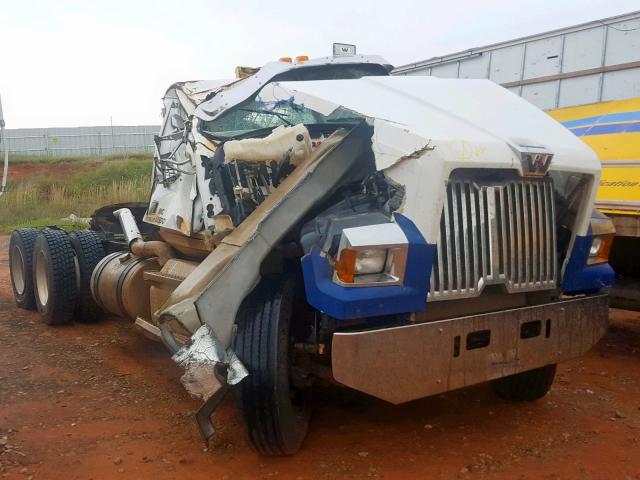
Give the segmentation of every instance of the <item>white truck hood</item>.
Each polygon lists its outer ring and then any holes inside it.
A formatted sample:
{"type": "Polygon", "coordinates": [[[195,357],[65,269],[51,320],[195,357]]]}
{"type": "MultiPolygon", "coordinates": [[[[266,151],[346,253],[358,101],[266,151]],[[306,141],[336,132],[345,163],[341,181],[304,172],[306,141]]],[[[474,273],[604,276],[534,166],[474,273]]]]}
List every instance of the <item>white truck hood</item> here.
{"type": "Polygon", "coordinates": [[[431,141],[434,146],[443,142],[458,144],[461,152],[453,158],[462,162],[487,161],[513,164],[513,168],[518,168],[520,161],[515,151],[512,158],[484,158],[478,147],[496,144],[503,146],[543,146],[555,153],[551,168],[592,173],[599,171],[599,162],[595,154],[569,131],[536,107],[489,80],[454,80],[423,76],[366,77],[355,80],[341,80],[274,83],[265,87],[261,93],[264,99],[284,99],[294,96],[295,101],[326,115],[341,106],[373,119],[379,135],[383,129],[393,128],[416,137],[415,148],[409,151],[391,138],[373,138],[374,142],[389,143],[383,151],[375,151],[380,168],[386,168],[395,162],[389,149],[407,154],[431,141]]]}
{"type": "MultiPolygon", "coordinates": [[[[434,242],[443,202],[444,185],[455,168],[509,168],[524,173],[518,147],[542,147],[554,155],[549,170],[587,174],[594,177],[591,197],[594,197],[600,173],[600,163],[595,153],[568,130],[536,107],[491,81],[478,80],[441,79],[425,76],[388,77],[366,77],[355,80],[339,80],[271,83],[263,88],[259,96],[265,100],[279,100],[293,97],[293,101],[326,115],[339,107],[344,107],[368,118],[374,129],[372,144],[378,170],[384,170],[387,176],[407,189],[403,212],[413,219],[430,242],[434,242]],[[442,192],[435,200],[433,192],[442,192]]],[[[581,212],[576,231],[579,236],[587,233],[590,212],[581,212]]]]}

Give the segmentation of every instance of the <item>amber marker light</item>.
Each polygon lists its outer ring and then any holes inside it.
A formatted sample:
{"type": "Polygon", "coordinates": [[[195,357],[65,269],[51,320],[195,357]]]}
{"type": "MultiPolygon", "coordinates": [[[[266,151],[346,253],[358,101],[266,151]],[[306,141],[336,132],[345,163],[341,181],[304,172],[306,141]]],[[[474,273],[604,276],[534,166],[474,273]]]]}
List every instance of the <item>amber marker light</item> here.
{"type": "Polygon", "coordinates": [[[335,267],[336,274],[339,280],[344,283],[353,283],[357,256],[357,251],[353,249],[345,248],[341,250],[340,255],[335,267]]]}

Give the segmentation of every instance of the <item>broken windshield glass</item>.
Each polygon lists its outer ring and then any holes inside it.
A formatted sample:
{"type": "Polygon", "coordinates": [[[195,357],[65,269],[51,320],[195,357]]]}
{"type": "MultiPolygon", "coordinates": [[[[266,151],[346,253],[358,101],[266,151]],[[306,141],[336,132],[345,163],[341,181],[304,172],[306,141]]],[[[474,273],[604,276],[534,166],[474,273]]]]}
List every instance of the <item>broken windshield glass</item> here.
{"type": "Polygon", "coordinates": [[[313,125],[337,122],[346,123],[354,123],[363,120],[351,111],[340,106],[328,115],[324,115],[301,104],[295,103],[294,97],[269,101],[265,100],[259,95],[242,103],[213,120],[203,122],[201,129],[203,133],[208,134],[218,139],[224,140],[246,135],[254,131],[263,131],[267,129],[273,129],[279,126],[289,126],[297,124],[313,125]]]}

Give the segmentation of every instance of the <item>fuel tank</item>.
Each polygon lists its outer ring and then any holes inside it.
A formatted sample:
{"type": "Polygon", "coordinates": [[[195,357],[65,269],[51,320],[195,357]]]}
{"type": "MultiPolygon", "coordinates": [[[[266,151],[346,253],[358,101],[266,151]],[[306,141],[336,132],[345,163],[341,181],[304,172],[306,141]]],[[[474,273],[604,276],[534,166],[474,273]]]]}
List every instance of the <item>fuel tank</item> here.
{"type": "Polygon", "coordinates": [[[150,287],[144,280],[144,273],[148,271],[159,271],[161,267],[155,258],[136,257],[127,252],[115,252],[103,258],[94,270],[91,279],[91,289],[92,295],[97,304],[103,309],[118,316],[135,321],[138,317],[149,321],[151,317],[150,298],[150,287]]]}

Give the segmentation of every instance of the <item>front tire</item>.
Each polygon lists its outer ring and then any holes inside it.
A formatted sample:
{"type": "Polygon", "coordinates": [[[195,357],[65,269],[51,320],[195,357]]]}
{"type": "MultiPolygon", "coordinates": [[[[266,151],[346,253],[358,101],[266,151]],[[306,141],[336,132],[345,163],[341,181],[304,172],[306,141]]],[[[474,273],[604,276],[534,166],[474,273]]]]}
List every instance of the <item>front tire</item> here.
{"type": "Polygon", "coordinates": [[[15,300],[18,307],[29,310],[35,309],[35,302],[32,261],[33,257],[33,250],[39,231],[33,228],[21,228],[15,230],[11,236],[9,248],[9,255],[10,273],[13,291],[15,300]]]}
{"type": "Polygon", "coordinates": [[[291,379],[292,350],[291,329],[298,286],[293,277],[267,278],[247,297],[238,314],[238,329],[235,341],[235,351],[250,373],[241,384],[242,407],[250,441],[259,453],[271,456],[293,455],[299,450],[308,430],[309,414],[303,391],[294,388],[291,379]]]}
{"type": "Polygon", "coordinates": [[[493,390],[502,399],[513,401],[533,401],[543,397],[547,394],[554,380],[557,366],[556,364],[552,364],[529,371],[524,372],[495,380],[492,383],[493,390]]]}
{"type": "Polygon", "coordinates": [[[76,305],[77,293],[77,281],[74,250],[66,233],[60,230],[45,228],[40,233],[35,242],[33,254],[33,274],[36,305],[38,312],[44,317],[47,324],[54,325],[69,323],[72,319],[76,305]]]}

